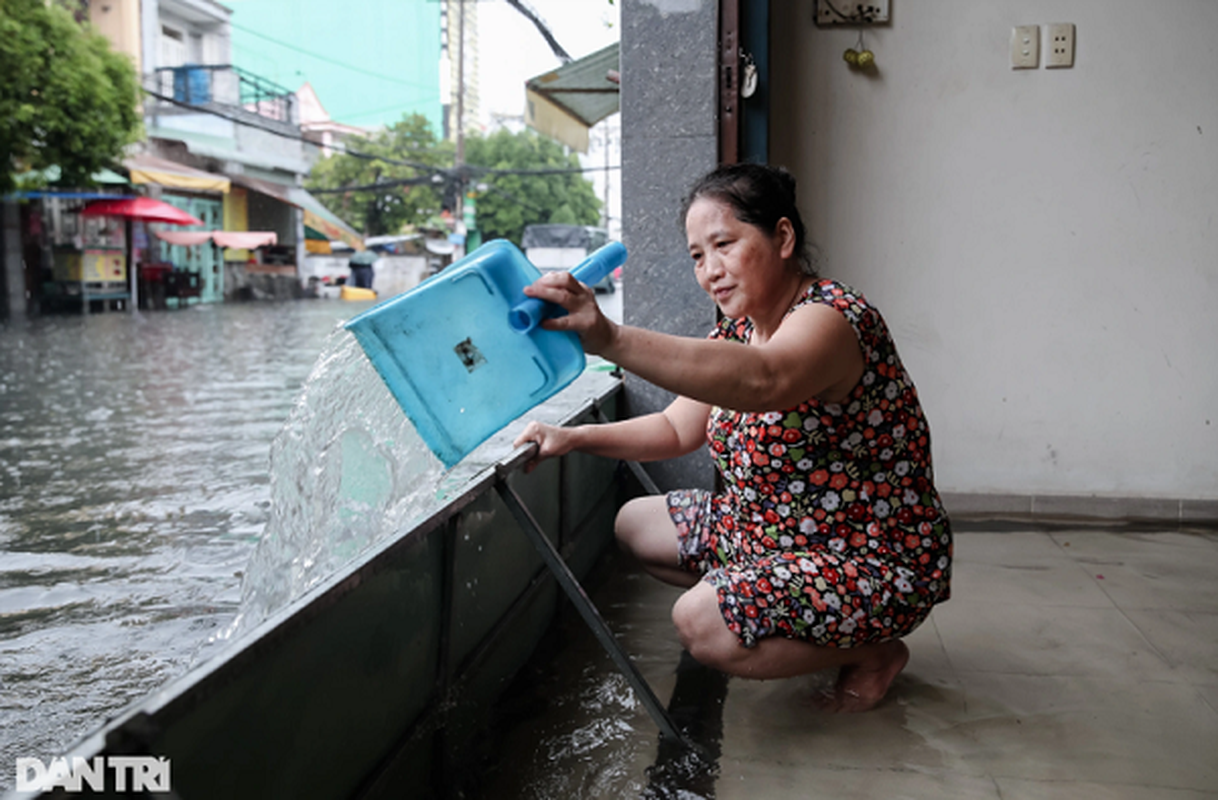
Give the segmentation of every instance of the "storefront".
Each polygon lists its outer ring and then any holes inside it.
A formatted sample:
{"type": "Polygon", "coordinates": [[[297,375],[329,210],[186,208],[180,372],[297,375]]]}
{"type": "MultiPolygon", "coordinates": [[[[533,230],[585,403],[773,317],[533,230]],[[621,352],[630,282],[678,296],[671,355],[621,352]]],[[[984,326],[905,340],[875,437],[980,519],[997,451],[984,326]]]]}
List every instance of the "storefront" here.
{"type": "MultiPolygon", "coordinates": [[[[210,239],[191,245],[174,244],[154,235],[148,246],[151,262],[170,266],[172,271],[185,274],[187,285],[193,290],[178,300],[178,304],[221,302],[225,296],[225,277],[222,251],[210,239]]],[[[220,199],[200,194],[181,194],[164,192],[161,200],[201,220],[203,225],[178,228],[174,232],[224,230],[223,203],[220,199]]]]}

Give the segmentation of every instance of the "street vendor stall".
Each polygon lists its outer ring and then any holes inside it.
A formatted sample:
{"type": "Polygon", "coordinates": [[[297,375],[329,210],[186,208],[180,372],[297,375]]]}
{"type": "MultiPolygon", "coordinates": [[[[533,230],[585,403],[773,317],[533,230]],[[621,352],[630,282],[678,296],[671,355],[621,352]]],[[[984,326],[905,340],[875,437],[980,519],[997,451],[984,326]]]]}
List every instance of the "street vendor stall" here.
{"type": "Polygon", "coordinates": [[[126,303],[130,311],[138,306],[138,280],[132,265],[132,221],[155,222],[176,225],[201,225],[202,221],[164,202],[149,197],[123,197],[90,202],[80,212],[82,220],[99,220],[94,225],[85,221],[81,252],[76,258],[65,252],[61,278],[60,255],[56,253],[56,279],[78,286],[84,313],[89,313],[91,301],[100,300],[105,304],[119,301],[126,303]]]}
{"type": "MultiPolygon", "coordinates": [[[[147,308],[165,308],[171,300],[181,305],[191,298],[197,298],[201,292],[199,276],[196,271],[176,269],[171,262],[150,262],[139,264],[140,293],[147,308]]],[[[157,239],[178,247],[190,247],[213,244],[217,247],[245,251],[257,251],[261,248],[278,244],[278,233],[271,231],[259,231],[189,230],[185,231],[157,231],[153,234],[157,239]]]]}

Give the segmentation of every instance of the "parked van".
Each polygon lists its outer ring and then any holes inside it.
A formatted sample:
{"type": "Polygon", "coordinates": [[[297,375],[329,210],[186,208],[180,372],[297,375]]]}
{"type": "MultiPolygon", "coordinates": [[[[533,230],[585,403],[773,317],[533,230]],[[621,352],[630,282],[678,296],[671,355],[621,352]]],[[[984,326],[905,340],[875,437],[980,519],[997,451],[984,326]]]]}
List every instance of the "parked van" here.
{"type": "MultiPolygon", "coordinates": [[[[577,265],[591,253],[608,243],[609,237],[606,229],[589,226],[555,224],[534,224],[526,227],[523,233],[522,242],[526,258],[543,272],[555,270],[567,270],[577,265]]],[[[612,273],[592,288],[597,292],[614,293],[616,286],[615,281],[616,275],[612,273]]]]}

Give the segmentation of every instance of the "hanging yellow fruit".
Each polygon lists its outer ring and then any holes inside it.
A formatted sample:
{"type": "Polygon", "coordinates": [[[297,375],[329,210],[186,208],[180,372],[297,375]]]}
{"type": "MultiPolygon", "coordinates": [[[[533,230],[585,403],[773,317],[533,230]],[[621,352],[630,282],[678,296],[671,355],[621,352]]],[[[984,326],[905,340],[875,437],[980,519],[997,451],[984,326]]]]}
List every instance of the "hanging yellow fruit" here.
{"type": "Polygon", "coordinates": [[[857,67],[864,68],[874,65],[875,61],[875,57],[873,52],[869,50],[864,50],[861,52],[857,53],[856,58],[857,67]]]}
{"type": "Polygon", "coordinates": [[[843,54],[843,58],[849,65],[854,66],[859,65],[859,58],[860,54],[852,48],[846,50],[843,54]]]}

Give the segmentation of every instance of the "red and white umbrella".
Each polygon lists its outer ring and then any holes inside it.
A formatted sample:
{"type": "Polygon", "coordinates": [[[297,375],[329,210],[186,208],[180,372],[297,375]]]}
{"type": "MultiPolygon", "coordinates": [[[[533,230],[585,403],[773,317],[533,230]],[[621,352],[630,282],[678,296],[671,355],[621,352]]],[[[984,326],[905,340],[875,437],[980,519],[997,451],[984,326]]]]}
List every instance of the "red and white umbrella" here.
{"type": "Polygon", "coordinates": [[[141,196],[137,197],[102,200],[90,203],[81,211],[82,216],[111,216],[151,222],[159,222],[178,225],[204,225],[203,221],[163,201],[141,196]]]}

